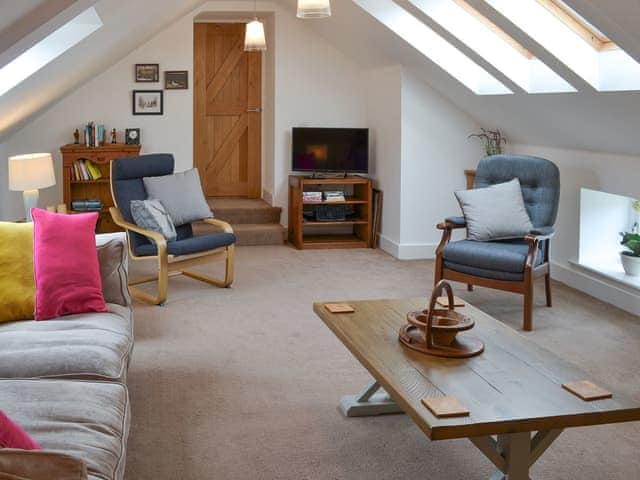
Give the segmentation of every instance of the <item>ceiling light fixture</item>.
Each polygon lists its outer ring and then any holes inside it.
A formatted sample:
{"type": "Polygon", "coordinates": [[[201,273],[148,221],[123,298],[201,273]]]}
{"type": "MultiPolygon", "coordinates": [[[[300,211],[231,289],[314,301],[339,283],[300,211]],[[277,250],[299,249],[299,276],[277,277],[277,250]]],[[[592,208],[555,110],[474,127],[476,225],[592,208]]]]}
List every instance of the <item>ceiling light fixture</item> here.
{"type": "Polygon", "coordinates": [[[304,19],[314,19],[330,17],[331,15],[330,0],[298,0],[297,7],[297,17],[304,19]]]}
{"type": "Polygon", "coordinates": [[[258,20],[257,15],[257,1],[254,0],[254,20],[246,24],[244,50],[248,52],[255,51],[265,51],[267,48],[264,27],[263,23],[258,20]]]}

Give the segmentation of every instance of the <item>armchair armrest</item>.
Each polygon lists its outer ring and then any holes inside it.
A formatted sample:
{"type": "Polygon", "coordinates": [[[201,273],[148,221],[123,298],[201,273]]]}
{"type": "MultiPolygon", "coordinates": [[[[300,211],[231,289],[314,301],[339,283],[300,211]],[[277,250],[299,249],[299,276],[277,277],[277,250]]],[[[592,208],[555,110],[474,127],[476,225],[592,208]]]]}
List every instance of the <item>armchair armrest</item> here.
{"type": "Polygon", "coordinates": [[[115,223],[126,230],[127,232],[131,231],[147,237],[155,242],[159,253],[161,249],[166,249],[166,240],[164,236],[157,232],[143,228],[127,221],[123,218],[121,213],[116,207],[110,207],[109,211],[115,223]]]}
{"type": "Polygon", "coordinates": [[[554,236],[555,232],[553,226],[548,226],[544,227],[537,227],[531,230],[530,233],[525,236],[525,240],[529,242],[538,242],[550,239],[554,236]]]}
{"type": "Polygon", "coordinates": [[[82,480],[86,480],[88,476],[87,468],[83,461],[75,457],[69,455],[43,450],[34,450],[0,449],[0,472],[13,476],[8,478],[23,478],[31,480],[47,480],[51,479],[82,480]]]}
{"type": "Polygon", "coordinates": [[[465,217],[457,216],[446,217],[445,221],[437,225],[438,229],[442,230],[449,229],[447,230],[462,228],[466,228],[466,222],[464,218],[465,217]]]}
{"type": "Polygon", "coordinates": [[[222,230],[224,234],[225,233],[234,233],[233,229],[230,224],[224,221],[218,219],[212,218],[206,218],[202,220],[202,221],[210,225],[215,226],[222,230]]]}

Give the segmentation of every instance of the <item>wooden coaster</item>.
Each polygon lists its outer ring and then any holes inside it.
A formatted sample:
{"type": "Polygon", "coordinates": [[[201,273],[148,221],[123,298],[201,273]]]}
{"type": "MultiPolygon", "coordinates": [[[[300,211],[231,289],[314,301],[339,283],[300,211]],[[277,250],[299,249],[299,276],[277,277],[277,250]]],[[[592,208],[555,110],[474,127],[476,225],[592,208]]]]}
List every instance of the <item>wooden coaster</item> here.
{"type": "MultiPolygon", "coordinates": [[[[440,306],[448,308],[449,304],[448,298],[447,296],[437,297],[437,302],[440,306]]],[[[454,307],[463,307],[465,306],[465,302],[458,297],[454,297],[454,307]]]]}
{"type": "Polygon", "coordinates": [[[592,382],[587,380],[572,382],[561,385],[562,387],[585,401],[590,401],[602,399],[612,398],[613,394],[610,392],[598,386],[592,382]]]}
{"type": "Polygon", "coordinates": [[[444,418],[468,416],[470,413],[455,397],[449,396],[442,397],[426,397],[421,400],[424,405],[438,418],[444,418]]]}
{"type": "Polygon", "coordinates": [[[352,313],[356,311],[349,304],[343,303],[327,303],[323,305],[325,306],[325,308],[331,313],[352,313]]]}

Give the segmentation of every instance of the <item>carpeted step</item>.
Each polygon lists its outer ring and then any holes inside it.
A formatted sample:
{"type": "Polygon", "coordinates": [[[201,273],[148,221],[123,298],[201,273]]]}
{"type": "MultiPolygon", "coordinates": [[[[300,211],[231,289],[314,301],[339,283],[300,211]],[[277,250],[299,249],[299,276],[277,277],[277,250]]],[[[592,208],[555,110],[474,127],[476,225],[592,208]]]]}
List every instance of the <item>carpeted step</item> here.
{"type": "Polygon", "coordinates": [[[207,200],[216,217],[233,225],[244,224],[280,224],[281,207],[273,207],[264,201],[257,199],[239,199],[216,198],[207,200]]]}
{"type": "MultiPolygon", "coordinates": [[[[237,238],[237,245],[247,246],[254,245],[282,245],[286,240],[287,231],[283,226],[278,223],[270,223],[252,224],[242,223],[233,225],[234,232],[237,238]]],[[[193,223],[194,234],[199,235],[218,232],[216,228],[202,222],[193,223]]]]}

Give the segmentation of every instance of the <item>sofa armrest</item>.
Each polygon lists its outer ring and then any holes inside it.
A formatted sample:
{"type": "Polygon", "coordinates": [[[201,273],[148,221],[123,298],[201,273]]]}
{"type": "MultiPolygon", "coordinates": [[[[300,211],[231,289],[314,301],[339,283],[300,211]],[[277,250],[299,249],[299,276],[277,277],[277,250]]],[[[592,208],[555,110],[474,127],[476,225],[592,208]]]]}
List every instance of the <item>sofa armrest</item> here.
{"type": "Polygon", "coordinates": [[[31,480],[87,480],[88,477],[87,468],[83,461],[73,456],[42,450],[0,449],[0,472],[20,478],[31,480]]]}
{"type": "Polygon", "coordinates": [[[531,235],[542,236],[553,236],[554,232],[554,227],[552,226],[547,226],[543,227],[537,227],[533,228],[530,232],[531,235]]]}
{"type": "Polygon", "coordinates": [[[126,234],[122,232],[102,234],[96,235],[96,243],[104,298],[107,303],[112,303],[127,307],[131,306],[131,299],[128,287],[128,249],[127,245],[126,234]]]}

